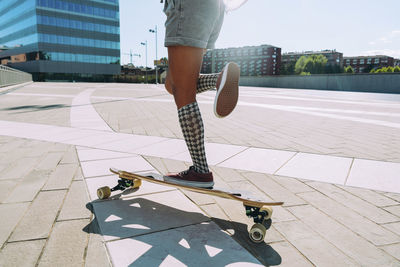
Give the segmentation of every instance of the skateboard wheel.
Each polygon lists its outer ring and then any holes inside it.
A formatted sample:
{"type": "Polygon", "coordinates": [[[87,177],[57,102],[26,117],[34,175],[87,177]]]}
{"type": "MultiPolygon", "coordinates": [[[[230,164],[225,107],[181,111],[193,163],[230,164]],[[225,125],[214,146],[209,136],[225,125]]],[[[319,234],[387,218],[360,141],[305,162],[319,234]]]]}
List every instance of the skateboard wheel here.
{"type": "Polygon", "coordinates": [[[142,180],[140,179],[135,179],[134,178],[133,183],[131,187],[134,189],[139,188],[141,186],[142,182],[142,180]]]}
{"type": "Polygon", "coordinates": [[[271,218],[272,216],[273,211],[272,207],[266,206],[264,208],[263,206],[260,210],[260,212],[262,212],[266,213],[265,218],[264,216],[264,220],[267,220],[271,218]]]}
{"type": "Polygon", "coordinates": [[[266,227],[263,225],[258,223],[253,225],[249,233],[249,236],[252,242],[256,243],[260,243],[263,242],[264,239],[266,234],[266,227]]]}
{"type": "Polygon", "coordinates": [[[111,194],[111,189],[107,186],[99,188],[97,190],[97,195],[99,199],[107,199],[111,194]]]}

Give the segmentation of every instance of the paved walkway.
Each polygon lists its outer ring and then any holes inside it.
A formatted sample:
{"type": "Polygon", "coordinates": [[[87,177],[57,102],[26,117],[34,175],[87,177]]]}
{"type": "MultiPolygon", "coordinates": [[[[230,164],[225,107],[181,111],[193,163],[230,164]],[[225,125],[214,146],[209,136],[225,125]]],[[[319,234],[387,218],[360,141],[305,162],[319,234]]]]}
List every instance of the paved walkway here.
{"type": "Polygon", "coordinates": [[[96,188],[106,185],[114,186],[117,178],[109,173],[108,168],[112,166],[137,172],[155,172],[180,171],[189,166],[190,159],[180,132],[172,99],[159,87],[151,85],[35,83],[0,96],[0,186],[0,210],[12,216],[0,224],[0,265],[51,265],[62,264],[96,266],[148,266],[169,264],[194,266],[208,264],[217,266],[250,264],[296,266],[359,266],[400,266],[400,153],[400,101],[376,99],[379,95],[262,88],[242,88],[240,102],[234,113],[225,120],[215,119],[210,111],[214,92],[208,92],[198,97],[206,127],[206,147],[208,159],[219,186],[229,188],[242,188],[268,200],[285,201],[284,207],[275,208],[272,227],[268,231],[267,242],[257,246],[248,241],[247,228],[253,224],[244,215],[243,207],[234,202],[145,183],[139,191],[113,195],[112,200],[97,201],[96,188]],[[16,255],[28,248],[31,252],[22,257],[16,255]]]}

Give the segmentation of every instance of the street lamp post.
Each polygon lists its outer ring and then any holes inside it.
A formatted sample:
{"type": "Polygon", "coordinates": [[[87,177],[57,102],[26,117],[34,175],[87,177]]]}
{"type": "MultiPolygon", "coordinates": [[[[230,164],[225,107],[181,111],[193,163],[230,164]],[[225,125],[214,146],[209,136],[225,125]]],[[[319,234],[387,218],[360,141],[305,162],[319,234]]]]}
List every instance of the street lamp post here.
{"type": "Polygon", "coordinates": [[[154,29],[149,29],[150,32],[155,34],[155,40],[156,46],[155,44],[156,50],[156,62],[155,66],[156,78],[156,84],[158,84],[158,71],[157,64],[158,60],[157,49],[158,48],[157,45],[157,25],[155,25],[155,29],[153,30],[154,29]]]}
{"type": "Polygon", "coordinates": [[[146,83],[148,83],[147,70],[147,39],[145,42],[141,42],[141,45],[144,45],[145,47],[146,63],[146,68],[145,72],[146,78],[146,83]]]}

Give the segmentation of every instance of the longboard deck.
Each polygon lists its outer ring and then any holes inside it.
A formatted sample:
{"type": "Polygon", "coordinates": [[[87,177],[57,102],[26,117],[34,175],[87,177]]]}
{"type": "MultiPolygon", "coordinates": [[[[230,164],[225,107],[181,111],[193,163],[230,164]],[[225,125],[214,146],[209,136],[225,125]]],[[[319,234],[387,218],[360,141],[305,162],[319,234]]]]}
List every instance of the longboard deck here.
{"type": "Polygon", "coordinates": [[[223,198],[230,199],[242,202],[246,206],[258,207],[269,206],[279,206],[284,204],[284,202],[268,202],[260,200],[247,196],[244,193],[240,196],[232,192],[227,192],[222,190],[214,189],[210,189],[188,186],[184,185],[180,185],[165,181],[161,178],[155,177],[150,177],[137,174],[121,170],[114,168],[110,168],[110,171],[115,174],[119,175],[120,178],[128,179],[131,180],[138,179],[153,183],[191,191],[203,194],[206,194],[223,198]]]}

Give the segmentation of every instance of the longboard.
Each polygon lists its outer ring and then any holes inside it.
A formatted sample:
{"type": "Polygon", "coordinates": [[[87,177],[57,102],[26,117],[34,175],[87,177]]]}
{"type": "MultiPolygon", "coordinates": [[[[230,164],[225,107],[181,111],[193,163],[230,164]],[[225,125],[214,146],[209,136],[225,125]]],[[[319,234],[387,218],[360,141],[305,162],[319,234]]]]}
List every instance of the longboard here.
{"type": "Polygon", "coordinates": [[[118,184],[112,188],[106,186],[102,187],[97,190],[97,196],[101,199],[107,199],[111,194],[111,192],[119,190],[124,190],[127,188],[140,188],[142,180],[152,183],[168,186],[214,196],[242,202],[246,210],[246,215],[254,220],[254,224],[249,233],[249,237],[253,242],[258,243],[263,242],[267,230],[265,225],[268,225],[272,215],[272,210],[271,206],[278,206],[283,205],[283,202],[269,202],[260,200],[242,193],[240,193],[228,190],[210,189],[175,184],[170,182],[164,181],[162,178],[154,176],[146,176],[133,173],[126,171],[110,168],[111,172],[119,176],[118,184]]]}

